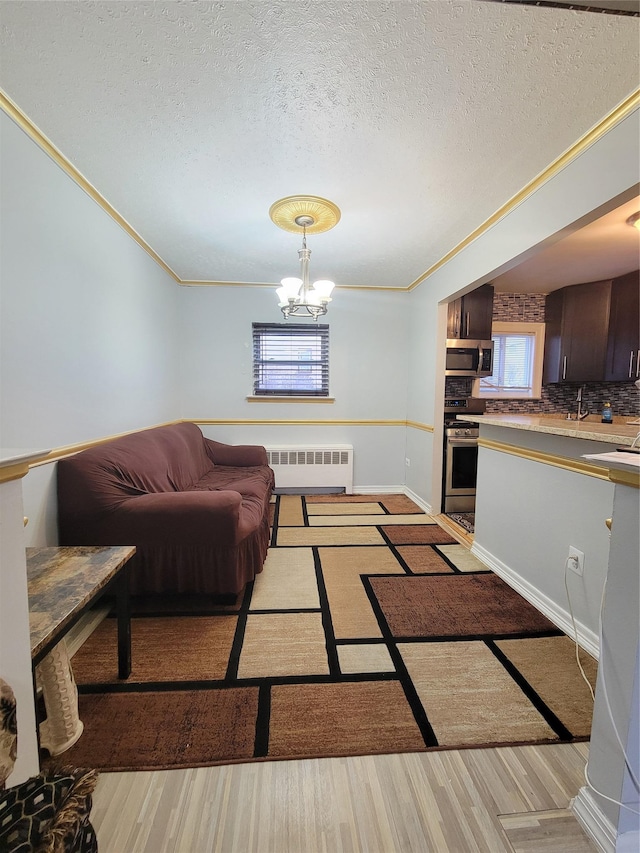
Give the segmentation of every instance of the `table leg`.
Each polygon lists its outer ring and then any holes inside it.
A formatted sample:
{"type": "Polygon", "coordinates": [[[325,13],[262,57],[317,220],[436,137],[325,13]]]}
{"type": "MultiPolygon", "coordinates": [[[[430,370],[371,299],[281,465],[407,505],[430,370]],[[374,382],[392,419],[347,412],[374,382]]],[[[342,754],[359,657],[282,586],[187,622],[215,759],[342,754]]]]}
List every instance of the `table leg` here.
{"type": "Polygon", "coordinates": [[[70,748],[80,737],[83,731],[83,724],[78,715],[78,694],[67,650],[66,642],[63,638],[43,659],[36,667],[36,682],[39,682],[42,689],[47,718],[39,724],[40,745],[49,751],[51,756],[56,756],[70,748]]]}
{"type": "Polygon", "coordinates": [[[116,606],[118,626],[118,679],[127,679],[131,672],[131,613],[129,587],[130,562],[119,571],[116,587],[116,606]]]}

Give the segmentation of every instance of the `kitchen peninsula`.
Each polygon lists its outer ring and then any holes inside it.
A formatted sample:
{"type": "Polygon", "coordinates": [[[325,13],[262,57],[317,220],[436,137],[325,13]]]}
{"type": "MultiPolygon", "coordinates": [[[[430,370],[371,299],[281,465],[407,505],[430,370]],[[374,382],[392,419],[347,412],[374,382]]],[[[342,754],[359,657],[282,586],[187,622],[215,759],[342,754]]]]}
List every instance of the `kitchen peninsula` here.
{"type": "Polygon", "coordinates": [[[634,425],[627,422],[632,418],[616,418],[612,424],[602,424],[600,417],[592,416],[579,421],[556,415],[494,414],[489,414],[478,417],[460,415],[459,419],[518,430],[525,430],[553,435],[566,436],[577,439],[598,441],[618,445],[631,445],[640,431],[640,423],[634,425]]]}
{"type": "Polygon", "coordinates": [[[571,637],[574,633],[571,610],[574,616],[578,642],[593,655],[599,656],[598,625],[603,588],[609,557],[609,531],[605,523],[613,513],[614,486],[605,469],[585,459],[584,455],[609,452],[618,447],[630,446],[640,430],[640,426],[626,423],[631,418],[616,418],[611,425],[602,424],[595,416],[578,422],[559,415],[486,414],[458,417],[480,424],[474,544],[471,549],[481,560],[532,603],[571,637]],[[566,564],[571,546],[584,554],[582,575],[571,571],[566,564]]]}

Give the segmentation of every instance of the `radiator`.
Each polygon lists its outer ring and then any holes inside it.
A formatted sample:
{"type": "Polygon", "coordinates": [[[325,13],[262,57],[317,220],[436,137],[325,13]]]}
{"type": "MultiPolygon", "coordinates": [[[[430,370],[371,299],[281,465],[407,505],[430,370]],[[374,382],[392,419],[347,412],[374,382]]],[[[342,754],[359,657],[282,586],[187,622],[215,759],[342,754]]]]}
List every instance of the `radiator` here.
{"type": "Polygon", "coordinates": [[[275,489],[298,488],[302,490],[321,487],[328,488],[344,488],[345,492],[351,494],[353,490],[353,447],[349,445],[325,445],[321,446],[287,446],[266,448],[269,464],[275,473],[275,489]]]}

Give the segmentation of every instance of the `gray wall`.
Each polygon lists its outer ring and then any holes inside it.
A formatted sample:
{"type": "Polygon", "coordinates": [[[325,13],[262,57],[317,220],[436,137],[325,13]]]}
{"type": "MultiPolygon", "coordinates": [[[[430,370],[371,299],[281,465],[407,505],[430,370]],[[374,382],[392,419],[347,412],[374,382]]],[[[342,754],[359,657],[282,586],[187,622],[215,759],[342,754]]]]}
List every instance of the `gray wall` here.
{"type": "Polygon", "coordinates": [[[183,416],[192,419],[229,419],[231,423],[204,427],[206,434],[231,443],[257,442],[265,445],[343,443],[354,445],[354,483],[360,487],[403,488],[405,427],[379,424],[364,425],[357,421],[405,421],[408,349],[408,324],[405,293],[336,290],[325,321],[330,326],[330,393],[335,402],[249,402],[246,397],[252,394],[252,322],[283,322],[274,290],[267,288],[221,287],[180,287],[181,329],[181,391],[180,408],[183,416]],[[249,424],[237,423],[249,419],[249,424]]]}
{"type": "Polygon", "coordinates": [[[0,443],[6,447],[55,447],[162,422],[177,416],[177,333],[175,318],[178,306],[178,287],[149,256],[4,114],[0,112],[0,131],[2,135],[1,210],[2,223],[0,315],[1,375],[0,443]]]}
{"type": "MultiPolygon", "coordinates": [[[[6,115],[0,112],[1,153],[0,340],[0,445],[4,448],[54,448],[148,426],[179,417],[178,380],[178,285],[6,115]]],[[[28,544],[56,543],[54,465],[33,469],[24,481],[25,511],[30,520],[27,530],[28,544]]]]}

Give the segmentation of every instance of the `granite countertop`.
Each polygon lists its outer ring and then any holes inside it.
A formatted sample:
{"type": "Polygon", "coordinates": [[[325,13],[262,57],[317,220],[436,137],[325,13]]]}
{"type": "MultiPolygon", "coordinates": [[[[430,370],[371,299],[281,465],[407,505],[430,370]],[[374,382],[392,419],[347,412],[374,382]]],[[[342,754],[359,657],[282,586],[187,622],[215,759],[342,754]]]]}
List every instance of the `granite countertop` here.
{"type": "Polygon", "coordinates": [[[567,420],[566,416],[541,414],[537,415],[513,414],[486,414],[484,415],[458,415],[458,419],[466,421],[514,429],[526,430],[550,434],[627,446],[631,444],[640,432],[640,424],[628,424],[627,421],[634,418],[615,418],[612,425],[602,424],[599,417],[587,418],[583,421],[567,420]]]}
{"type": "Polygon", "coordinates": [[[32,658],[36,656],[52,638],[62,635],[75,616],[103,590],[135,552],[135,546],[73,546],[69,547],[31,547],[26,549],[32,658]]]}

